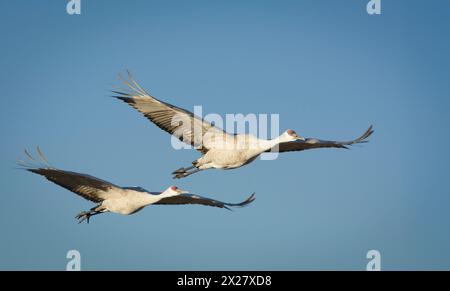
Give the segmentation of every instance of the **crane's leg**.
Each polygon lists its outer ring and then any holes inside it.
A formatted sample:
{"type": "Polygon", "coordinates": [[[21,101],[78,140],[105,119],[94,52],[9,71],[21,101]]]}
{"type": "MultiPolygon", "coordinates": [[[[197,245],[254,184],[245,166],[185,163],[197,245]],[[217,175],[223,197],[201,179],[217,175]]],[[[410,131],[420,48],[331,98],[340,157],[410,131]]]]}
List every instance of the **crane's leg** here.
{"type": "Polygon", "coordinates": [[[192,166],[184,168],[181,168],[177,170],[172,173],[174,175],[173,177],[174,179],[178,179],[183,178],[188,176],[206,169],[213,168],[214,164],[205,161],[203,157],[199,159],[192,162],[192,166]]]}
{"type": "Polygon", "coordinates": [[[198,172],[202,171],[202,169],[199,169],[194,167],[195,169],[196,170],[181,172],[174,174],[173,178],[176,179],[178,179],[183,178],[198,172]]]}
{"type": "Polygon", "coordinates": [[[184,167],[178,169],[171,173],[173,174],[173,175],[186,172],[190,170],[195,168],[195,166],[191,166],[189,167],[184,168],[184,167]]]}
{"type": "Polygon", "coordinates": [[[89,224],[90,217],[106,212],[107,210],[101,207],[101,205],[100,205],[93,208],[88,211],[84,211],[78,214],[75,218],[78,219],[78,223],[81,223],[86,220],[87,223],[89,224]]]}

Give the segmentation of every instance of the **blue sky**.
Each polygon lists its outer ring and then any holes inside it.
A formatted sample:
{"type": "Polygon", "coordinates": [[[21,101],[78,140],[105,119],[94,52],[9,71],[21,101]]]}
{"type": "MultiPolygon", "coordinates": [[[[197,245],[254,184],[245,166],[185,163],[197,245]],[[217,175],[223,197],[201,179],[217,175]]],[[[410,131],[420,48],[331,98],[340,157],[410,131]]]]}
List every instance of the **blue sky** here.
{"type": "Polygon", "coordinates": [[[126,269],[131,270],[252,270],[366,269],[366,252],[374,248],[381,251],[382,269],[450,269],[450,161],[448,153],[450,114],[450,34],[450,1],[382,1],[382,15],[370,17],[365,10],[366,1],[94,1],[82,1],[82,16],[68,16],[65,11],[65,1],[1,1],[0,79],[2,84],[0,174],[0,269],[64,270],[67,250],[80,250],[84,270],[126,269]],[[170,146],[170,137],[124,104],[107,96],[118,82],[117,74],[130,69],[143,86],[159,98],[190,110],[202,104],[204,113],[279,113],[281,129],[293,128],[302,136],[334,139],[348,139],[358,136],[372,123],[376,129],[369,144],[349,150],[320,150],[282,155],[275,161],[257,161],[245,167],[231,171],[206,171],[182,180],[172,181],[170,172],[199,157],[196,151],[175,151],[170,146]],[[88,173],[121,185],[139,185],[151,190],[161,190],[173,184],[195,193],[230,202],[239,201],[254,191],[258,197],[253,205],[233,212],[198,206],[151,206],[139,213],[128,217],[112,214],[94,217],[90,225],[78,225],[74,217],[78,212],[91,208],[91,204],[42,178],[15,168],[15,161],[23,157],[22,149],[40,145],[53,165],[65,169],[88,173]]]}

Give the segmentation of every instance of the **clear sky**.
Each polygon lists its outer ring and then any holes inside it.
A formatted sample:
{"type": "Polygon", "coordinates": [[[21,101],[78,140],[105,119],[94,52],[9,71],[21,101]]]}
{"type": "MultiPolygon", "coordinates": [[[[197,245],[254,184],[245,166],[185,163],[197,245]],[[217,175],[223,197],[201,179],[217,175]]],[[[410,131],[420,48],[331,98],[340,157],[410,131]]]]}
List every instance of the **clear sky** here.
{"type": "Polygon", "coordinates": [[[169,270],[178,269],[249,270],[366,269],[366,252],[372,249],[381,251],[382,269],[450,269],[450,159],[448,155],[450,115],[450,1],[382,1],[382,15],[371,16],[366,13],[366,1],[248,1],[82,1],[82,15],[66,15],[65,1],[2,1],[0,25],[1,134],[0,153],[0,269],[65,269],[67,250],[80,250],[83,270],[169,270]],[[376,129],[370,143],[347,150],[320,150],[286,154],[274,161],[257,161],[245,167],[231,171],[210,170],[176,181],[171,179],[171,171],[188,164],[200,155],[195,151],[176,151],[171,148],[169,136],[123,103],[108,97],[110,89],[119,84],[117,74],[130,69],[143,86],[159,98],[190,110],[202,104],[204,113],[279,113],[281,130],[292,128],[303,136],[343,140],[357,137],[372,123],[376,129]],[[258,197],[253,205],[233,212],[201,206],[151,206],[131,217],[109,214],[94,217],[89,225],[78,225],[73,217],[80,211],[89,209],[92,204],[36,175],[15,169],[15,161],[23,156],[22,149],[40,145],[53,165],[64,169],[88,173],[123,186],[141,186],[155,192],[174,184],[195,193],[230,202],[240,201],[254,191],[258,197]]]}

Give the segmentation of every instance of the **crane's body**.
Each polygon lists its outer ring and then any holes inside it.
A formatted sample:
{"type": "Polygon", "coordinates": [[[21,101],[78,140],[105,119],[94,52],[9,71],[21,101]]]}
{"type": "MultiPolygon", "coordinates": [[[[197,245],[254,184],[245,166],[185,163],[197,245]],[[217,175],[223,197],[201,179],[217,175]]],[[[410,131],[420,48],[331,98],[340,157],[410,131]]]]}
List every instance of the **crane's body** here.
{"type": "Polygon", "coordinates": [[[110,212],[118,213],[124,215],[128,215],[133,214],[139,211],[145,207],[149,205],[154,204],[164,198],[172,197],[180,194],[175,191],[170,191],[169,189],[161,193],[157,194],[153,194],[146,192],[142,192],[130,189],[111,190],[108,194],[109,197],[100,203],[99,207],[106,210],[110,212]]]}
{"type": "Polygon", "coordinates": [[[267,140],[259,139],[251,135],[245,134],[240,134],[229,137],[230,142],[227,142],[223,145],[219,144],[214,144],[208,147],[209,149],[205,154],[194,162],[196,167],[202,170],[211,168],[222,169],[232,169],[241,167],[253,161],[263,153],[269,150],[278,144],[282,140],[290,140],[289,137],[283,135],[273,140],[267,140]]]}

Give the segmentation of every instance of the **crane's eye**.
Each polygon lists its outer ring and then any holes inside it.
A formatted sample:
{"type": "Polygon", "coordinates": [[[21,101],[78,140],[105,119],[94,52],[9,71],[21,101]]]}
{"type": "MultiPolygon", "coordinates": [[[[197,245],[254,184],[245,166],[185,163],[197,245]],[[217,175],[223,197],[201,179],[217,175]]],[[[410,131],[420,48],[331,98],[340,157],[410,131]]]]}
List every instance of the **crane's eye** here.
{"type": "Polygon", "coordinates": [[[175,186],[171,186],[171,188],[170,189],[174,191],[176,191],[178,188],[175,186]]]}

